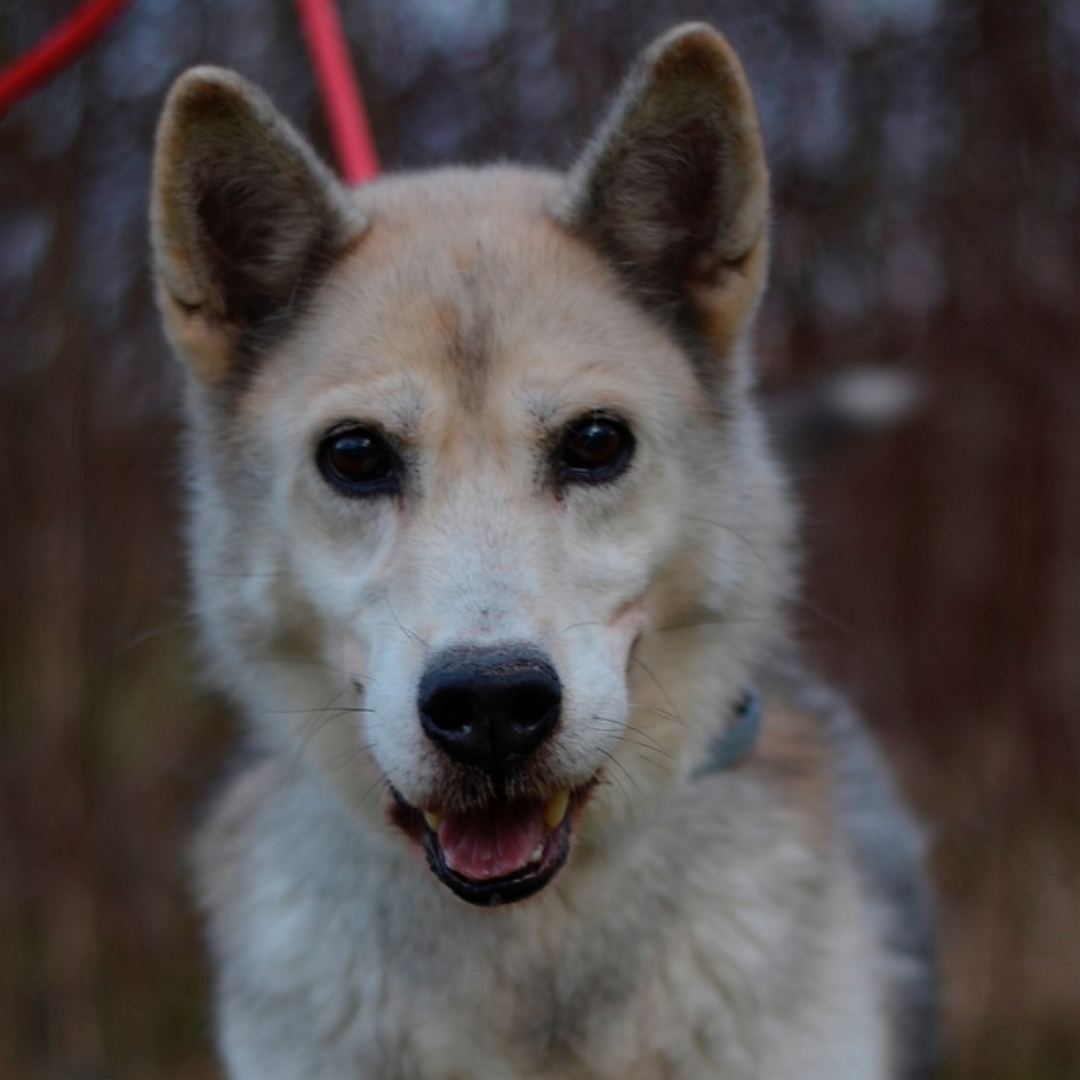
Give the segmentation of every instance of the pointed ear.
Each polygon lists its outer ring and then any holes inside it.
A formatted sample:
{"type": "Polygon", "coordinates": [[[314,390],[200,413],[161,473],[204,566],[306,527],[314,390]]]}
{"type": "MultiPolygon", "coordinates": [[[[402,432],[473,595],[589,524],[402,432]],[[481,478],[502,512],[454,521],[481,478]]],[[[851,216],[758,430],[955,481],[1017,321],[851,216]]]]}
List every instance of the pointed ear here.
{"type": "Polygon", "coordinates": [[[746,327],[764,283],[768,238],[768,178],[757,115],[749,86],[737,56],[722,36],[705,24],[679,25],[653,43],[640,57],[604,123],[570,175],[555,213],[562,221],[599,248],[644,303],[672,322],[675,330],[705,339],[714,351],[725,356],[746,327]]]}
{"type": "Polygon", "coordinates": [[[158,128],[151,209],[152,243],[159,302],[170,337],[204,383],[215,386],[252,361],[256,354],[279,338],[331,265],[359,236],[363,227],[346,191],[262,92],[232,72],[203,66],[182,74],[171,90],[158,128]]]}

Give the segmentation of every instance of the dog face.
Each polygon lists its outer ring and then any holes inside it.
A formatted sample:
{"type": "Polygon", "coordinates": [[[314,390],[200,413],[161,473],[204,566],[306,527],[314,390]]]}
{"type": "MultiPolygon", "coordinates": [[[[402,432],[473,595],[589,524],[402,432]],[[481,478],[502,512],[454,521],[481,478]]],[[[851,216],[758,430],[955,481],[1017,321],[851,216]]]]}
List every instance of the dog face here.
{"type": "Polygon", "coordinates": [[[264,742],[313,769],[368,825],[421,848],[441,881],[471,903],[506,903],[538,892],[565,864],[576,832],[615,827],[686,771],[717,718],[715,702],[737,697],[749,658],[759,652],[786,584],[784,506],[749,399],[742,341],[764,277],[767,181],[753,105],[735,55],[711,29],[690,25],[661,38],[641,59],[598,137],[568,178],[515,169],[449,170],[342,191],[260,93],[227,72],[196,68],[173,88],[159,134],[153,224],[160,302],[171,338],[192,367],[195,593],[212,662],[223,684],[241,696],[264,742]]]}

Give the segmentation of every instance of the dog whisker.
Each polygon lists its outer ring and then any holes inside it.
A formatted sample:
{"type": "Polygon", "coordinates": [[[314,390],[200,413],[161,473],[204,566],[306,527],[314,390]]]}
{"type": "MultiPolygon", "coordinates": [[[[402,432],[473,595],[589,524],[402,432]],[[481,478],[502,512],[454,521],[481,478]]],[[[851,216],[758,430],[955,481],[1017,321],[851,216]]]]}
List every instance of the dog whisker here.
{"type": "Polygon", "coordinates": [[[369,708],[341,706],[337,707],[328,706],[304,709],[266,710],[266,715],[301,715],[326,712],[331,709],[335,714],[356,713],[370,713],[374,710],[369,708]]]}
{"type": "Polygon", "coordinates": [[[598,626],[602,628],[605,624],[599,620],[585,620],[568,625],[560,630],[560,634],[565,634],[573,630],[588,627],[598,626]]]}
{"type": "Polygon", "coordinates": [[[388,592],[384,591],[382,598],[388,609],[396,625],[404,635],[422,646],[427,647],[427,643],[422,637],[406,627],[398,617],[390,600],[388,592]]]}
{"type": "Polygon", "coordinates": [[[364,807],[373,794],[391,790],[393,786],[392,779],[394,774],[400,772],[400,769],[392,769],[384,774],[380,774],[365,790],[360,796],[359,804],[364,807]]]}
{"type": "Polygon", "coordinates": [[[633,655],[631,661],[643,670],[653,683],[664,698],[668,705],[671,711],[673,719],[677,719],[679,723],[687,726],[679,714],[670,695],[668,693],[665,687],[661,684],[656,676],[640,657],[633,655]]]}
{"type": "Polygon", "coordinates": [[[623,738],[622,740],[630,745],[635,745],[650,749],[657,753],[661,753],[675,761],[674,757],[646,732],[639,728],[610,718],[599,716],[593,716],[593,720],[616,726],[623,732],[629,732],[636,735],[645,742],[623,738]]]}
{"type": "MultiPolygon", "coordinates": [[[[612,753],[601,747],[598,751],[604,756],[615,766],[619,769],[630,783],[641,793],[641,788],[633,777],[612,753]]],[[[632,803],[632,800],[628,792],[622,788],[621,783],[616,776],[611,776],[612,781],[617,783],[627,801],[632,803]]]]}
{"type": "Polygon", "coordinates": [[[648,704],[637,702],[629,702],[627,708],[634,709],[644,710],[684,728],[689,727],[682,719],[672,712],[648,704]]]}

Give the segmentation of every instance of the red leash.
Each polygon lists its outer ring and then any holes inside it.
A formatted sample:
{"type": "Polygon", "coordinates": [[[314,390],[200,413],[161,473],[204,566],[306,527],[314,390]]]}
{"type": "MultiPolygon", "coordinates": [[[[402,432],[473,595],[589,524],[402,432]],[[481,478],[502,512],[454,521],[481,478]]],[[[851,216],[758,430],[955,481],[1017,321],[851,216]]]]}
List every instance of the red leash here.
{"type": "MultiPolygon", "coordinates": [[[[379,176],[379,164],[360,90],[334,0],[294,0],[322,97],[340,170],[345,180],[352,185],[367,182],[379,176]]],[[[132,0],[85,0],[69,17],[33,48],[0,71],[0,114],[76,59],[92,45],[132,0]]]]}
{"type": "Polygon", "coordinates": [[[4,113],[16,102],[77,58],[92,44],[132,0],[86,0],[70,16],[35,46],[0,72],[0,114],[4,113]]]}
{"type": "Polygon", "coordinates": [[[294,0],[320,90],[341,174],[348,184],[359,184],[375,179],[379,173],[379,163],[369,126],[358,81],[352,63],[335,0],[294,0]]]}

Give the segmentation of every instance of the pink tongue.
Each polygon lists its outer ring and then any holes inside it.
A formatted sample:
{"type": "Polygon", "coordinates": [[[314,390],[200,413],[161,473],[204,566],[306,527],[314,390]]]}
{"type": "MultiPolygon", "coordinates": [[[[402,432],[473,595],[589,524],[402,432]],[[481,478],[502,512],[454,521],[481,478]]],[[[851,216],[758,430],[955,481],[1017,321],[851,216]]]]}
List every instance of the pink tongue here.
{"type": "Polygon", "coordinates": [[[532,853],[545,838],[543,803],[539,801],[514,803],[501,802],[479,811],[446,814],[438,828],[438,838],[447,866],[460,875],[475,880],[489,880],[507,876],[527,866],[532,853]]]}

